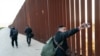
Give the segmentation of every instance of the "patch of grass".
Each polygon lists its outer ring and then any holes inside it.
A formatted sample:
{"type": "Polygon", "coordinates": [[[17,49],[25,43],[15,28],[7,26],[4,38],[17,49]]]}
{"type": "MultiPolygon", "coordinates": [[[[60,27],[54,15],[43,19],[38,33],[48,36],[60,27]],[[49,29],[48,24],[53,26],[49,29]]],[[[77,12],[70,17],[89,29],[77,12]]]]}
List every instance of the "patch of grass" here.
{"type": "Polygon", "coordinates": [[[0,27],[0,30],[4,28],[5,27],[0,27]]]}

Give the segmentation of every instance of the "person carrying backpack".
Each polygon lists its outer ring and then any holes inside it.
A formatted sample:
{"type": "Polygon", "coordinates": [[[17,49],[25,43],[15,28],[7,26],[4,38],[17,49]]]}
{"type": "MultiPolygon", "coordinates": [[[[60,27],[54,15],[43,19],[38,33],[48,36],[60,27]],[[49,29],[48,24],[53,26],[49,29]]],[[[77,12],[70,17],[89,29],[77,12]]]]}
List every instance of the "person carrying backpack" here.
{"type": "Polygon", "coordinates": [[[27,43],[29,47],[31,43],[31,38],[34,37],[34,33],[33,35],[32,30],[28,25],[25,29],[25,33],[27,38],[27,43]]]}
{"type": "Polygon", "coordinates": [[[14,46],[14,41],[15,43],[17,48],[18,48],[18,44],[17,40],[18,36],[18,30],[14,28],[16,27],[12,27],[10,32],[11,42],[13,48],[14,46]]]}
{"type": "Polygon", "coordinates": [[[42,50],[41,55],[41,56],[71,56],[71,52],[69,55],[69,49],[66,38],[68,38],[81,30],[87,28],[91,27],[90,26],[89,24],[84,23],[82,24],[78,27],[67,31],[65,26],[62,25],[58,27],[58,30],[56,34],[54,35],[56,36],[54,36],[50,39],[49,40],[47,43],[48,44],[45,44],[42,50]],[[51,54],[52,54],[53,55],[51,55],[51,54]]]}

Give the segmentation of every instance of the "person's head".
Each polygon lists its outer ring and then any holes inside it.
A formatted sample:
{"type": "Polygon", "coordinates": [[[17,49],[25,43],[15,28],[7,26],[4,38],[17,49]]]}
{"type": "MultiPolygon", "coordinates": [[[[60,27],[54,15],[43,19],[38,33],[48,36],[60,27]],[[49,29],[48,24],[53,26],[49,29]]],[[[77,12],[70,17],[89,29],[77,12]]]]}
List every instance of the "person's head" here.
{"type": "Polygon", "coordinates": [[[26,25],[26,28],[30,28],[30,25],[26,25]]]}
{"type": "Polygon", "coordinates": [[[58,27],[58,31],[62,32],[66,32],[66,27],[62,25],[58,27]]]}
{"type": "Polygon", "coordinates": [[[13,27],[12,25],[11,29],[15,29],[14,25],[13,27]]]}

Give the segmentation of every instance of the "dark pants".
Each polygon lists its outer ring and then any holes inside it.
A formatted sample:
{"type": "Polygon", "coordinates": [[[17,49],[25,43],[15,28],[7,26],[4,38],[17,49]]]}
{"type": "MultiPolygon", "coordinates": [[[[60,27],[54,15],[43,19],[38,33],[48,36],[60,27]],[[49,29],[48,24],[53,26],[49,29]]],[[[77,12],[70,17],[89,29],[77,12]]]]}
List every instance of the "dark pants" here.
{"type": "Polygon", "coordinates": [[[12,41],[11,42],[13,48],[14,46],[14,41],[15,43],[17,48],[18,46],[17,37],[12,37],[12,41]]]}
{"type": "Polygon", "coordinates": [[[30,38],[27,34],[27,42],[28,46],[30,46],[31,40],[31,36],[30,38]]]}

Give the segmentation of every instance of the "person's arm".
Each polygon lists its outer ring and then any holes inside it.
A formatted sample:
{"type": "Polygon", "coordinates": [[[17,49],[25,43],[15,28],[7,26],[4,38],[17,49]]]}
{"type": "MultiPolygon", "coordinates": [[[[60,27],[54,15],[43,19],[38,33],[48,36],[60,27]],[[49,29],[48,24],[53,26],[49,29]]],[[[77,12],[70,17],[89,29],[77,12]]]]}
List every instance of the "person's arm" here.
{"type": "Polygon", "coordinates": [[[84,23],[82,24],[78,27],[71,30],[67,31],[63,34],[65,34],[65,37],[69,37],[69,36],[73,35],[79,31],[86,28],[89,28],[91,26],[88,24],[84,23]]]}
{"type": "Polygon", "coordinates": [[[12,37],[12,28],[10,31],[10,37],[12,37]]]}
{"type": "Polygon", "coordinates": [[[65,32],[64,31],[64,36],[68,38],[69,36],[73,35],[78,32],[79,32],[80,29],[79,28],[76,28],[69,30],[65,32]]]}

